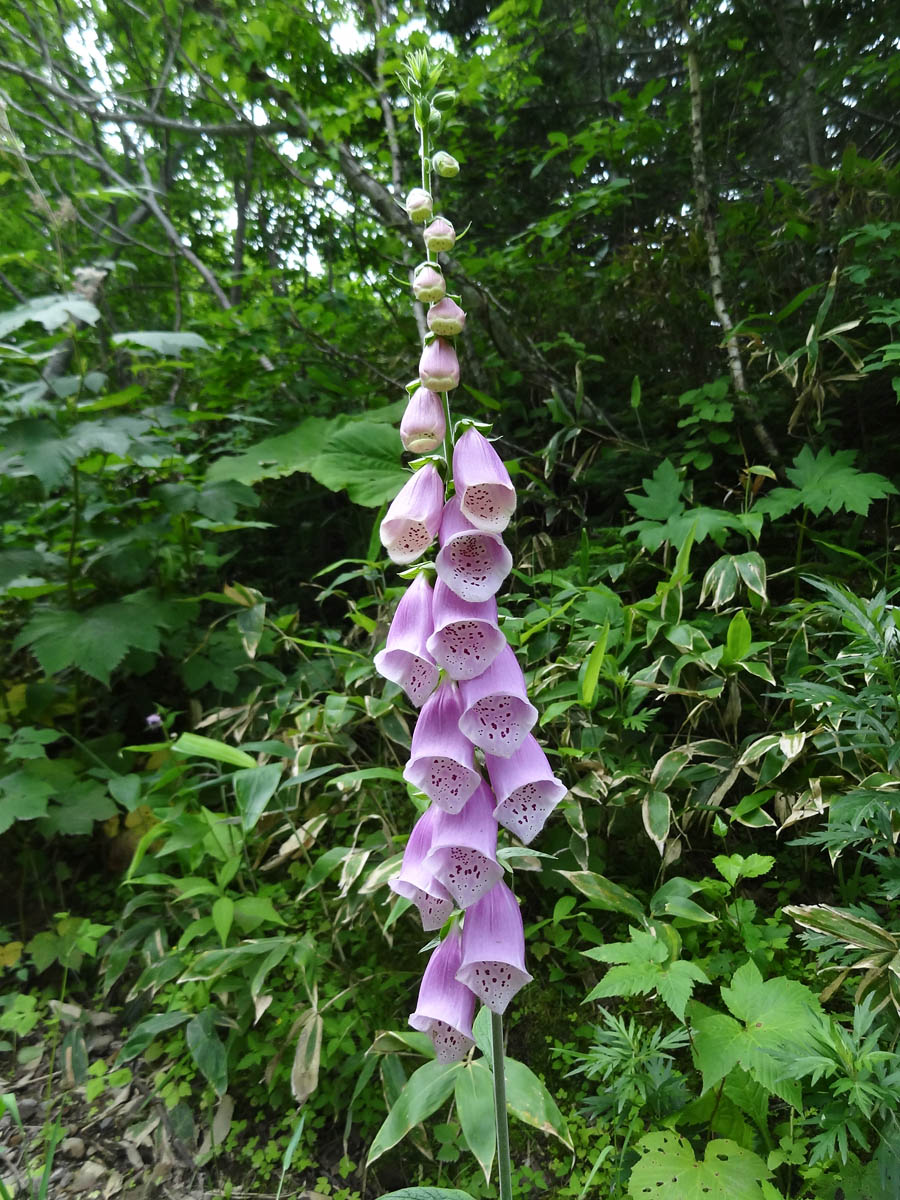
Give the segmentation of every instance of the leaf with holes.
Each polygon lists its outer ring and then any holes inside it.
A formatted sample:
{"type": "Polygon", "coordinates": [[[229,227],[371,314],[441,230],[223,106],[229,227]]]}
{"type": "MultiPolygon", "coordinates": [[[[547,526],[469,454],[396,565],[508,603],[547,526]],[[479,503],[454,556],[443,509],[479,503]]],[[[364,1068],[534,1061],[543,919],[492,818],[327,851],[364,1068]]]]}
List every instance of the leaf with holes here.
{"type": "Polygon", "coordinates": [[[727,1139],[717,1139],[707,1144],[703,1161],[698,1161],[690,1144],[686,1139],[672,1132],[657,1132],[646,1135],[635,1147],[641,1156],[633,1168],[629,1180],[629,1195],[635,1200],[644,1200],[648,1197],[676,1197],[680,1200],[767,1200],[774,1192],[762,1186],[772,1175],[765,1162],[756,1154],[727,1139]]]}

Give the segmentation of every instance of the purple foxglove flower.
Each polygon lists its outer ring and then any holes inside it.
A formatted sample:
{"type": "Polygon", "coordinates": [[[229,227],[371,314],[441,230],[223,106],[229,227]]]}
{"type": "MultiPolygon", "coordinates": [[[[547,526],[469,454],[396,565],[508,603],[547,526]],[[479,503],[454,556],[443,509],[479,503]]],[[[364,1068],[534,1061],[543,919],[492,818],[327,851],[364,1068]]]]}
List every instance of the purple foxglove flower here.
{"type": "Polygon", "coordinates": [[[412,901],[419,911],[424,931],[431,931],[441,928],[454,910],[454,902],[446,890],[423,864],[431,847],[436,810],[431,806],[419,819],[414,826],[404,853],[400,873],[388,881],[390,887],[395,893],[412,901]]]}
{"type": "Polygon", "coordinates": [[[460,500],[461,513],[478,529],[499,533],[505,529],[516,506],[516,493],[504,464],[487,439],[474,428],[470,428],[456,442],[453,457],[453,474],[456,493],[460,500]]]}
{"type": "Polygon", "coordinates": [[[400,425],[401,440],[405,449],[409,452],[419,454],[427,453],[434,449],[443,441],[446,431],[446,423],[442,402],[437,393],[420,387],[414,392],[409,401],[400,425]]]}
{"type": "Polygon", "coordinates": [[[425,190],[417,187],[412,189],[406,198],[405,205],[408,216],[415,223],[422,223],[431,219],[433,209],[433,203],[432,196],[425,190]]]}
{"type": "Polygon", "coordinates": [[[432,156],[432,167],[439,176],[445,178],[450,178],[454,177],[459,173],[460,167],[458,160],[447,152],[443,151],[439,151],[432,156]]]}
{"type": "Polygon", "coordinates": [[[499,823],[516,835],[526,846],[539,833],[547,817],[566,794],[567,789],[554,775],[546,756],[534,737],[529,734],[515,754],[506,758],[486,753],[485,760],[492,787],[498,802],[493,814],[499,823]]]}
{"type": "Polygon", "coordinates": [[[528,700],[524,676],[511,647],[506,645],[487,669],[477,678],[461,681],[460,688],[465,708],[459,724],[460,730],[478,747],[486,753],[508,758],[514,754],[537,720],[538,712],[528,700]]]}
{"type": "Polygon", "coordinates": [[[424,573],[419,573],[412,582],[399,602],[387,636],[385,649],[375,654],[374,663],[377,671],[384,677],[400,686],[414,705],[419,708],[438,685],[439,671],[427,649],[427,639],[433,630],[432,613],[432,590],[424,573]]]}
{"type": "Polygon", "coordinates": [[[433,952],[422,978],[415,1012],[409,1017],[409,1024],[418,1031],[428,1033],[434,1045],[437,1060],[442,1063],[450,1063],[461,1060],[473,1045],[472,1023],[476,1000],[474,995],[467,987],[456,980],[455,975],[460,966],[462,938],[458,929],[453,929],[433,952]]]}
{"type": "Polygon", "coordinates": [[[456,352],[452,344],[438,336],[424,348],[419,363],[419,377],[423,387],[439,392],[446,392],[455,388],[459,385],[460,370],[456,352]]]}
{"type": "Polygon", "coordinates": [[[440,270],[428,264],[424,264],[415,271],[412,285],[413,291],[417,299],[424,303],[439,301],[446,296],[446,285],[444,277],[440,270]]]}
{"type": "Polygon", "coordinates": [[[523,923],[517,900],[511,890],[501,880],[466,912],[462,937],[462,960],[455,978],[463,983],[494,1012],[502,1014],[515,994],[533,978],[525,968],[525,949],[523,923]]]}
{"type": "Polygon", "coordinates": [[[497,822],[493,817],[494,797],[486,784],[481,783],[459,813],[449,814],[441,810],[436,815],[432,838],[432,846],[425,864],[462,909],[466,909],[492,888],[503,875],[503,870],[496,858],[497,822]]]}
{"type": "Polygon", "coordinates": [[[435,253],[448,251],[452,249],[456,239],[455,230],[451,222],[439,215],[425,228],[423,235],[426,247],[429,251],[435,253]]]}
{"type": "Polygon", "coordinates": [[[444,507],[440,533],[440,550],[435,563],[439,578],[462,599],[471,602],[482,602],[493,597],[512,568],[512,556],[499,535],[478,530],[460,512],[459,498],[453,497],[444,507]]]}
{"type": "Polygon", "coordinates": [[[410,758],[403,772],[404,778],[428,796],[438,808],[449,813],[458,813],[482,781],[474,766],[473,746],[459,730],[459,721],[463,708],[458,689],[449,679],[444,681],[423,707],[413,733],[410,758]]]}
{"type": "Polygon", "coordinates": [[[432,611],[434,631],[426,643],[429,654],[452,678],[458,680],[474,678],[486,669],[505,645],[505,638],[498,628],[496,600],[492,598],[478,603],[462,600],[438,577],[433,594],[432,611]]]}
{"type": "Polygon", "coordinates": [[[427,326],[434,334],[444,337],[451,337],[460,334],[465,327],[466,313],[456,302],[449,297],[444,297],[430,307],[426,315],[427,326]]]}
{"type": "Polygon", "coordinates": [[[420,557],[431,544],[438,531],[441,520],[444,497],[443,481],[432,463],[427,463],[410,478],[392,503],[380,527],[380,538],[390,557],[396,564],[407,564],[420,557]]]}

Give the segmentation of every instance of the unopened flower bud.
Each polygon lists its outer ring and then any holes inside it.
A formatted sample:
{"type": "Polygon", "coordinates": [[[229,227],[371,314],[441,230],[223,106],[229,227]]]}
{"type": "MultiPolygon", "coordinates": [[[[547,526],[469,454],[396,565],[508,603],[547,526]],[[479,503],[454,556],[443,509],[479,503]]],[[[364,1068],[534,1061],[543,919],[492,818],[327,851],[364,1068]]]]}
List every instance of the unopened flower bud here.
{"type": "Polygon", "coordinates": [[[438,216],[425,229],[423,235],[426,247],[429,252],[435,253],[448,251],[453,248],[456,238],[454,227],[445,217],[438,216]]]}
{"type": "Polygon", "coordinates": [[[413,188],[407,196],[405,205],[408,216],[415,223],[423,223],[431,218],[433,210],[433,201],[430,193],[421,188],[413,188]]]}
{"type": "Polygon", "coordinates": [[[433,391],[420,387],[410,398],[400,426],[400,435],[405,450],[417,454],[428,453],[433,450],[443,441],[446,431],[445,415],[440,397],[433,391]]]}
{"type": "Polygon", "coordinates": [[[426,315],[428,327],[433,333],[442,337],[451,337],[460,334],[465,326],[466,314],[459,305],[449,297],[445,297],[431,306],[426,315]]]}
{"type": "Polygon", "coordinates": [[[424,348],[419,362],[419,377],[424,388],[439,392],[445,392],[456,388],[459,384],[460,370],[456,352],[452,344],[442,338],[438,337],[424,348]]]}
{"type": "Polygon", "coordinates": [[[459,173],[460,167],[459,163],[455,157],[444,151],[439,151],[432,156],[432,166],[435,172],[440,176],[444,178],[450,178],[454,177],[459,173]]]}
{"type": "Polygon", "coordinates": [[[446,285],[442,272],[429,264],[425,264],[415,271],[412,287],[417,300],[427,303],[441,300],[446,294],[446,285]]]}

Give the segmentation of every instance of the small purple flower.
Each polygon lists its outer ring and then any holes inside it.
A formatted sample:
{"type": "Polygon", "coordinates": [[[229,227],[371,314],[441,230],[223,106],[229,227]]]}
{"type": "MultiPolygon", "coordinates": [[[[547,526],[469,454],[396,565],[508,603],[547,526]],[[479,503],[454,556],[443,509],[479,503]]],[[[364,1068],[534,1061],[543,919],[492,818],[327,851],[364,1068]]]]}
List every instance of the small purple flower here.
{"type": "Polygon", "coordinates": [[[492,598],[478,603],[464,601],[438,577],[433,594],[432,611],[434,632],[428,639],[427,648],[434,661],[455,680],[470,679],[481,674],[499,654],[505,644],[505,639],[498,627],[496,600],[492,598]]]}
{"type": "Polygon", "coordinates": [[[452,298],[445,296],[429,308],[426,315],[427,326],[434,334],[444,337],[451,337],[460,334],[465,327],[466,313],[452,298]]]}
{"type": "Polygon", "coordinates": [[[460,721],[460,729],[475,745],[486,753],[509,758],[515,753],[537,720],[538,712],[528,700],[524,676],[511,647],[506,644],[493,662],[481,675],[471,680],[462,680],[460,686],[465,709],[460,721]]]}
{"type": "Polygon", "coordinates": [[[380,539],[393,562],[406,565],[420,557],[431,544],[440,526],[444,496],[444,484],[434,465],[430,462],[413,474],[392,503],[380,527],[380,539]]]}
{"type": "Polygon", "coordinates": [[[485,762],[498,803],[493,813],[500,824],[517,835],[524,844],[529,844],[542,828],[548,816],[564,797],[567,789],[554,775],[548,759],[534,737],[530,733],[512,757],[498,757],[492,754],[485,754],[485,762]]]}
{"type": "Polygon", "coordinates": [[[452,344],[438,336],[423,349],[419,364],[419,378],[424,387],[437,392],[446,392],[455,388],[459,385],[460,369],[456,352],[452,344]]]}
{"type": "Polygon", "coordinates": [[[428,1033],[434,1045],[437,1060],[442,1063],[451,1063],[461,1060],[474,1044],[472,1028],[476,999],[474,993],[454,978],[461,962],[462,939],[458,929],[452,929],[432,954],[422,979],[415,1012],[409,1017],[409,1024],[418,1031],[428,1033]]]}
{"type": "Polygon", "coordinates": [[[418,820],[412,830],[403,857],[400,873],[388,881],[390,889],[413,902],[419,911],[424,931],[440,929],[453,912],[454,902],[447,891],[423,864],[431,848],[436,810],[431,806],[418,820]]]}
{"type": "Polygon", "coordinates": [[[423,707],[414,730],[409,761],[403,773],[405,779],[427,795],[441,809],[449,813],[458,813],[482,781],[475,768],[472,743],[458,730],[463,708],[458,689],[452,681],[445,679],[423,707]]]}
{"type": "Polygon", "coordinates": [[[454,228],[451,222],[442,216],[437,216],[426,228],[423,233],[426,248],[431,252],[437,253],[451,250],[455,243],[456,237],[454,228]]]}
{"type": "Polygon", "coordinates": [[[499,533],[505,529],[516,506],[516,493],[507,470],[498,454],[478,430],[470,428],[457,440],[453,455],[453,479],[462,514],[478,529],[499,533]]]}
{"type": "Polygon", "coordinates": [[[466,911],[462,939],[462,960],[455,978],[463,983],[494,1012],[502,1014],[515,994],[533,978],[525,968],[525,951],[523,921],[516,897],[501,880],[485,895],[466,911]]]}
{"type": "Polygon", "coordinates": [[[445,505],[440,530],[440,550],[434,563],[439,577],[461,599],[471,602],[482,602],[494,596],[512,568],[512,557],[499,534],[484,532],[475,528],[461,512],[458,497],[454,497],[445,505]]]}
{"type": "Polygon", "coordinates": [[[145,726],[147,730],[161,730],[163,727],[163,721],[161,716],[156,713],[150,713],[145,718],[145,726]]]}
{"type": "Polygon", "coordinates": [[[439,301],[445,296],[446,288],[444,277],[440,270],[429,264],[424,264],[415,270],[412,286],[415,298],[424,303],[439,301]]]}
{"type": "Polygon", "coordinates": [[[423,454],[435,449],[444,439],[446,431],[446,422],[442,403],[438,394],[420,386],[409,399],[400,427],[401,440],[405,449],[410,453],[423,454]]]}
{"type": "Polygon", "coordinates": [[[493,817],[494,797],[486,784],[482,782],[459,813],[449,814],[441,810],[436,815],[432,838],[432,847],[425,864],[462,909],[466,909],[488,891],[502,878],[503,870],[496,858],[497,822],[493,817]]]}
{"type": "Polygon", "coordinates": [[[438,685],[439,670],[427,648],[427,640],[433,630],[432,615],[432,590],[425,573],[421,571],[412,582],[399,602],[387,636],[385,649],[374,655],[375,668],[382,676],[401,687],[415,706],[419,707],[438,685]]]}
{"type": "Polygon", "coordinates": [[[432,196],[425,190],[417,187],[410,191],[405,202],[405,208],[410,219],[415,223],[423,223],[431,218],[433,210],[433,203],[432,196]]]}

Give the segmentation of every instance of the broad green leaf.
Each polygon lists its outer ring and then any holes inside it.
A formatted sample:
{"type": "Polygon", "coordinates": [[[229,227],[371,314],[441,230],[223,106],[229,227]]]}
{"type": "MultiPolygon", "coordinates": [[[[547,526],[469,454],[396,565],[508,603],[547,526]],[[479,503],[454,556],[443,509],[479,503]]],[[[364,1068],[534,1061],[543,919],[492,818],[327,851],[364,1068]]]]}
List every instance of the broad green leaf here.
{"type": "Polygon", "coordinates": [[[198,334],[186,331],[163,331],[144,330],[117,333],[112,336],[112,344],[119,345],[130,343],[150,349],[167,357],[178,358],[184,350],[211,350],[208,342],[198,334]]]}
{"type": "Polygon", "coordinates": [[[315,1090],[318,1084],[323,1026],[323,1017],[317,1012],[311,1010],[300,1029],[291,1072],[291,1090],[297,1104],[301,1106],[315,1090]]]}
{"type": "Polygon", "coordinates": [[[784,914],[806,928],[831,936],[854,948],[895,953],[898,947],[898,938],[869,920],[852,913],[826,905],[806,906],[791,905],[783,909],[784,914]]]}
{"type": "Polygon", "coordinates": [[[608,911],[619,912],[638,920],[644,917],[644,907],[634,895],[600,875],[589,871],[574,872],[560,871],[558,873],[565,878],[580,892],[600,907],[608,911]]]}
{"type": "Polygon", "coordinates": [[[219,1096],[226,1092],[228,1078],[226,1049],[215,1029],[215,1014],[213,1008],[206,1008],[189,1022],[186,1029],[186,1041],[192,1056],[198,1068],[219,1096]]]}
{"type": "Polygon", "coordinates": [[[234,915],[234,902],[230,897],[220,896],[214,903],[212,909],[212,918],[214,927],[219,936],[222,947],[226,946],[229,934],[232,926],[234,915]]]}
{"type": "Polygon", "coordinates": [[[293,430],[257,442],[239,455],[219,458],[207,469],[207,481],[233,480],[249,485],[265,479],[288,475],[300,471],[308,472],[318,453],[343,424],[343,419],[328,420],[317,417],[309,417],[293,430]]]}
{"type": "Polygon", "coordinates": [[[457,1077],[454,1094],[457,1113],[466,1143],[484,1172],[486,1183],[489,1183],[496,1142],[495,1114],[492,1073],[484,1059],[477,1059],[464,1064],[457,1077]]]}
{"type": "Polygon", "coordinates": [[[168,1012],[148,1017],[141,1021],[132,1031],[121,1048],[116,1061],[120,1063],[128,1061],[142,1052],[158,1035],[190,1020],[192,1014],[179,1012],[168,1012]]]}
{"type": "Polygon", "coordinates": [[[44,817],[47,812],[48,803],[57,791],[55,784],[34,774],[26,767],[0,778],[0,834],[6,831],[16,820],[32,820],[44,817]]]}
{"type": "Polygon", "coordinates": [[[707,1143],[703,1161],[697,1161],[690,1143],[683,1136],[668,1131],[651,1133],[640,1139],[635,1148],[640,1156],[629,1177],[629,1195],[635,1200],[645,1200],[649,1196],[678,1200],[767,1200],[761,1184],[772,1177],[772,1172],[758,1155],[727,1139],[717,1139],[707,1143]]]}
{"type": "Polygon", "coordinates": [[[657,468],[652,477],[642,479],[645,496],[635,493],[626,493],[626,499],[640,516],[646,519],[657,521],[666,521],[674,514],[681,513],[684,507],[681,497],[684,487],[684,483],[671,461],[667,457],[657,468]]]}
{"type": "Polygon", "coordinates": [[[254,829],[269,801],[276,791],[281,780],[282,768],[278,763],[234,771],[232,778],[235,791],[238,811],[241,817],[241,827],[245,833],[254,829]]]}
{"type": "Polygon", "coordinates": [[[217,740],[187,732],[183,734],[171,745],[171,749],[185,755],[206,758],[247,769],[256,769],[255,760],[243,751],[217,740]]]}
{"type": "Polygon", "coordinates": [[[726,637],[725,650],[722,659],[723,666],[739,662],[747,655],[750,650],[752,642],[752,633],[750,624],[743,610],[739,610],[734,616],[729,625],[726,637]]]}
{"type": "Polygon", "coordinates": [[[505,1068],[507,1107],[510,1113],[531,1126],[556,1137],[572,1152],[573,1146],[566,1122],[555,1102],[545,1086],[528,1067],[514,1059],[505,1058],[505,1068]]]}
{"type": "Polygon", "coordinates": [[[669,796],[665,792],[655,790],[644,796],[642,803],[642,818],[645,830],[655,845],[660,855],[664,854],[671,823],[671,804],[669,796]]]}
{"type": "Polygon", "coordinates": [[[766,874],[771,870],[776,861],[772,856],[753,854],[746,857],[736,853],[730,856],[718,855],[713,860],[715,867],[727,882],[734,888],[739,878],[756,878],[766,874]]]}
{"type": "Polygon", "coordinates": [[[352,423],[345,426],[330,437],[309,468],[311,474],[319,483],[333,491],[346,489],[351,502],[370,507],[377,507],[394,498],[410,477],[401,464],[402,448],[397,430],[383,424],[352,423]]]}
{"type": "Polygon", "coordinates": [[[897,493],[896,486],[881,474],[860,472],[852,465],[856,457],[855,450],[840,450],[833,452],[825,446],[816,453],[807,445],[799,453],[793,466],[786,471],[795,488],[775,488],[756,504],[754,510],[777,518],[802,505],[818,516],[825,510],[835,514],[842,509],[865,516],[874,501],[897,493]]]}
{"type": "Polygon", "coordinates": [[[457,1078],[463,1063],[442,1064],[434,1060],[418,1068],[406,1083],[387,1117],[375,1137],[366,1160],[369,1165],[395,1145],[446,1102],[454,1090],[457,1078]]]}
{"type": "Polygon", "coordinates": [[[83,296],[77,293],[62,294],[50,295],[33,298],[13,309],[0,314],[0,339],[4,338],[25,324],[32,321],[40,322],[48,333],[74,319],[94,326],[101,314],[97,307],[83,296]]]}

